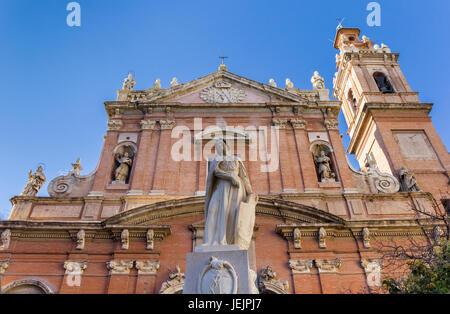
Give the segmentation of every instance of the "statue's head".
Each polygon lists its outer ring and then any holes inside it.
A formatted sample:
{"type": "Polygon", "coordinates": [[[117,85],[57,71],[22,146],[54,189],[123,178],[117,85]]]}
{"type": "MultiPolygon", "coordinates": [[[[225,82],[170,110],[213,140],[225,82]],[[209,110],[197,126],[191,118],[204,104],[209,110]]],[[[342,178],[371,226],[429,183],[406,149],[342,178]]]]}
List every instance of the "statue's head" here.
{"type": "Polygon", "coordinates": [[[37,168],[37,172],[42,172],[43,170],[42,166],[40,166],[37,168]]]}
{"type": "Polygon", "coordinates": [[[215,143],[215,146],[216,154],[220,156],[227,156],[228,147],[226,143],[223,139],[217,139],[215,143]]]}
{"type": "Polygon", "coordinates": [[[317,76],[315,77],[319,76],[319,72],[317,71],[315,71],[314,74],[314,76],[317,76]]]}
{"type": "Polygon", "coordinates": [[[321,158],[322,157],[325,157],[326,156],[325,151],[322,150],[320,153],[321,158]]]}
{"type": "Polygon", "coordinates": [[[127,152],[125,152],[124,155],[124,157],[129,157],[129,153],[127,152]]]}

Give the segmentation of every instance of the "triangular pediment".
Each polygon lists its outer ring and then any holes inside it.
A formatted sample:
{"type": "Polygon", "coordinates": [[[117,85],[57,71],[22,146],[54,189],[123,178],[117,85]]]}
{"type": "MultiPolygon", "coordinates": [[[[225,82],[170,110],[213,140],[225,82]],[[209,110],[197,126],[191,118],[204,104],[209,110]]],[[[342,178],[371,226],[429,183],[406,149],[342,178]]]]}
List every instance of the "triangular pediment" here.
{"type": "Polygon", "coordinates": [[[157,103],[188,103],[195,104],[204,103],[219,104],[223,103],[232,104],[246,103],[303,102],[308,100],[306,95],[302,95],[302,91],[295,89],[283,89],[266,84],[254,81],[227,71],[218,71],[190,82],[171,87],[172,88],[157,90],[151,89],[147,90],[148,94],[145,100],[157,103]]]}

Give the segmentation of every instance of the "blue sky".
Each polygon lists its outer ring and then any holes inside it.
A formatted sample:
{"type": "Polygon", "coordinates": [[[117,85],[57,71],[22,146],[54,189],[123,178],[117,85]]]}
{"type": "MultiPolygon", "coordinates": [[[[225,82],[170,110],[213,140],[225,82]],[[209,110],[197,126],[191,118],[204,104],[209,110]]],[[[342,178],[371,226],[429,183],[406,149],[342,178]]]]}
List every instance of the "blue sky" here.
{"type": "MultiPolygon", "coordinates": [[[[310,78],[316,68],[325,79],[327,87],[331,89],[335,66],[335,51],[330,40],[334,39],[337,17],[345,17],[344,26],[356,27],[377,43],[386,43],[395,52],[400,52],[400,65],[414,91],[418,91],[422,101],[436,103],[432,113],[434,125],[448,148],[450,143],[450,133],[447,126],[450,112],[450,92],[448,81],[450,66],[449,1],[379,0],[382,14],[380,27],[369,27],[366,22],[368,0],[329,1],[201,0],[188,1],[118,0],[78,0],[81,7],[81,27],[68,27],[66,23],[68,0],[0,0],[0,67],[2,71],[0,78],[1,110],[3,121],[0,125],[0,135],[5,148],[0,156],[0,218],[6,218],[11,208],[9,197],[20,194],[26,182],[28,171],[43,162],[48,182],[70,168],[70,164],[81,156],[85,175],[95,169],[101,152],[107,119],[102,102],[115,99],[116,91],[129,71],[134,72],[137,82],[136,89],[151,88],[156,78],[160,78],[164,88],[175,75],[183,83],[215,71],[219,63],[218,55],[224,54],[230,57],[226,62],[231,72],[262,82],[273,78],[283,87],[285,78],[289,77],[299,89],[311,89],[310,78]]],[[[341,116],[341,132],[346,134],[346,125],[341,116]]],[[[38,195],[47,196],[47,184],[38,195]]]]}

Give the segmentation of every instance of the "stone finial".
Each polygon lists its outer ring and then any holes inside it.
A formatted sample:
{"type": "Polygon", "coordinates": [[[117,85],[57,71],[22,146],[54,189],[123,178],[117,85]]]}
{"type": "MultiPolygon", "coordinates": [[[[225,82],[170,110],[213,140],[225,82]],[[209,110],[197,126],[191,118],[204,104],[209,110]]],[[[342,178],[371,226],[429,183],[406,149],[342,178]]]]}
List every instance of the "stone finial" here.
{"type": "Polygon", "coordinates": [[[121,249],[124,250],[128,250],[129,248],[129,241],[130,235],[128,229],[124,229],[121,234],[121,249]]]}
{"type": "Polygon", "coordinates": [[[147,250],[153,250],[154,248],[154,231],[151,229],[150,228],[147,232],[146,237],[147,243],[147,247],[146,245],[147,250]]]}
{"type": "Polygon", "coordinates": [[[123,87],[122,89],[128,91],[132,91],[136,83],[136,82],[131,73],[130,73],[126,79],[124,80],[123,87]]]}
{"type": "Polygon", "coordinates": [[[79,172],[83,170],[82,166],[81,165],[81,158],[78,158],[76,162],[74,163],[72,163],[72,168],[71,173],[72,173],[77,176],[79,176],[79,172]]]}
{"type": "Polygon", "coordinates": [[[319,271],[319,273],[329,273],[338,272],[342,264],[342,260],[339,258],[330,260],[324,259],[317,259],[315,260],[315,264],[317,267],[319,271]]]}
{"type": "Polygon", "coordinates": [[[386,44],[382,43],[381,46],[381,50],[382,48],[383,52],[391,53],[391,50],[386,44]]]}
{"type": "Polygon", "coordinates": [[[272,77],[269,81],[269,85],[273,87],[277,87],[277,85],[274,79],[272,77]]]}
{"type": "Polygon", "coordinates": [[[109,121],[108,122],[108,130],[113,131],[115,131],[120,130],[123,126],[123,122],[120,120],[111,120],[109,121]]]}
{"type": "Polygon", "coordinates": [[[10,245],[11,235],[11,231],[10,229],[6,229],[1,233],[0,240],[2,241],[2,245],[0,246],[0,250],[6,250],[8,249],[10,245]]]}
{"type": "Polygon", "coordinates": [[[318,71],[315,71],[313,77],[312,75],[311,81],[314,90],[320,90],[325,89],[325,85],[323,77],[320,76],[318,71]]]}
{"type": "Polygon", "coordinates": [[[371,247],[370,242],[371,238],[371,234],[368,228],[363,228],[362,235],[363,242],[364,248],[369,248],[371,247]]]}
{"type": "Polygon", "coordinates": [[[158,261],[143,260],[139,260],[137,261],[136,262],[136,268],[138,271],[138,275],[156,275],[156,274],[160,267],[160,262],[158,261]]]}
{"type": "Polygon", "coordinates": [[[313,260],[289,260],[289,266],[293,273],[294,274],[301,274],[310,273],[310,270],[313,264],[313,260]]]}
{"type": "Polygon", "coordinates": [[[85,231],[83,230],[79,230],[76,236],[77,240],[77,244],[76,249],[79,250],[83,250],[85,246],[85,231]]]}
{"type": "Polygon", "coordinates": [[[294,244],[294,248],[297,249],[301,249],[302,247],[302,245],[301,240],[302,242],[302,237],[301,230],[299,228],[295,228],[293,234],[294,244]]]}
{"type": "Polygon", "coordinates": [[[125,275],[129,274],[130,270],[133,266],[133,261],[129,260],[114,260],[106,262],[106,264],[109,271],[110,269],[110,275],[117,275],[115,274],[122,275],[126,274],[125,275]]]}
{"type": "Polygon", "coordinates": [[[227,66],[225,64],[221,64],[221,66],[220,64],[218,70],[221,71],[227,71],[227,66]]]}
{"type": "Polygon", "coordinates": [[[174,77],[171,82],[170,84],[172,88],[173,87],[174,87],[179,85],[178,80],[176,77],[174,77]]]}
{"type": "Polygon", "coordinates": [[[288,78],[286,80],[286,88],[289,89],[294,88],[294,85],[292,81],[288,78]]]}
{"type": "Polygon", "coordinates": [[[9,266],[9,261],[7,260],[3,261],[0,261],[0,275],[4,274],[6,270],[9,266]]]}
{"type": "Polygon", "coordinates": [[[82,275],[87,267],[87,262],[85,261],[81,262],[71,261],[65,261],[64,266],[66,276],[67,275],[82,275]]]}
{"type": "Polygon", "coordinates": [[[322,226],[319,230],[319,247],[321,248],[325,248],[327,247],[326,243],[327,233],[326,231],[322,226]]]}
{"type": "Polygon", "coordinates": [[[182,290],[184,284],[185,278],[185,274],[181,272],[180,265],[179,267],[177,264],[175,272],[169,269],[169,279],[162,284],[159,294],[167,294],[176,292],[182,290]]]}
{"type": "Polygon", "coordinates": [[[276,291],[282,293],[287,293],[288,289],[289,289],[289,285],[287,281],[280,278],[278,276],[271,266],[268,266],[262,270],[258,278],[258,284],[259,290],[262,294],[263,293],[268,290],[271,291],[275,290],[276,291]]]}
{"type": "Polygon", "coordinates": [[[367,36],[363,35],[362,38],[362,42],[365,43],[369,42],[370,40],[367,36]]]}
{"type": "Polygon", "coordinates": [[[31,169],[28,176],[28,181],[26,186],[21,194],[21,196],[36,196],[38,192],[41,188],[44,183],[45,183],[46,179],[45,175],[43,174],[43,170],[42,166],[39,166],[34,174],[33,174],[31,169]]]}
{"type": "Polygon", "coordinates": [[[154,89],[158,89],[157,90],[161,89],[161,82],[159,78],[155,81],[154,85],[154,89]]]}

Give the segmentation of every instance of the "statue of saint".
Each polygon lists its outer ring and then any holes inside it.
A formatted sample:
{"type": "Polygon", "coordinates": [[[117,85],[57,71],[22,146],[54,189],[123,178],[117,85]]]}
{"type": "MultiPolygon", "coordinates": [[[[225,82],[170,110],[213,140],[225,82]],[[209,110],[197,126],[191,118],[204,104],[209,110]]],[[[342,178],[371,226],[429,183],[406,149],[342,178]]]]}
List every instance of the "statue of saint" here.
{"type": "Polygon", "coordinates": [[[333,181],[335,181],[335,174],[331,171],[330,162],[330,158],[326,155],[324,150],[320,151],[320,155],[315,158],[315,161],[317,165],[320,179],[320,182],[333,181]]]}
{"type": "Polygon", "coordinates": [[[313,89],[325,89],[325,84],[324,79],[320,76],[318,71],[315,71],[313,77],[311,78],[311,82],[313,85],[313,89]]]}
{"type": "Polygon", "coordinates": [[[33,174],[31,170],[30,169],[28,180],[28,182],[21,195],[24,196],[36,196],[38,192],[41,188],[44,183],[45,183],[46,179],[45,175],[43,173],[43,169],[40,165],[37,169],[37,171],[33,174]]]}
{"type": "Polygon", "coordinates": [[[227,146],[223,139],[218,139],[215,144],[216,152],[216,156],[208,165],[208,173],[205,204],[205,213],[206,219],[203,246],[215,246],[232,245],[236,244],[240,249],[248,249],[253,231],[254,226],[255,208],[257,200],[257,196],[252,193],[249,178],[242,162],[240,159],[227,153],[227,146]]]}
{"type": "Polygon", "coordinates": [[[123,86],[123,90],[127,90],[129,91],[133,90],[134,86],[135,86],[136,82],[131,73],[130,73],[126,79],[124,81],[123,86]]]}
{"type": "Polygon", "coordinates": [[[119,153],[118,155],[117,153],[116,159],[119,164],[115,171],[115,181],[124,183],[127,181],[133,161],[130,157],[128,152],[124,152],[123,155],[119,153]]]}
{"type": "Polygon", "coordinates": [[[399,172],[399,175],[401,187],[401,191],[406,192],[417,192],[421,191],[418,185],[413,173],[410,171],[404,166],[403,165],[399,172]]]}

